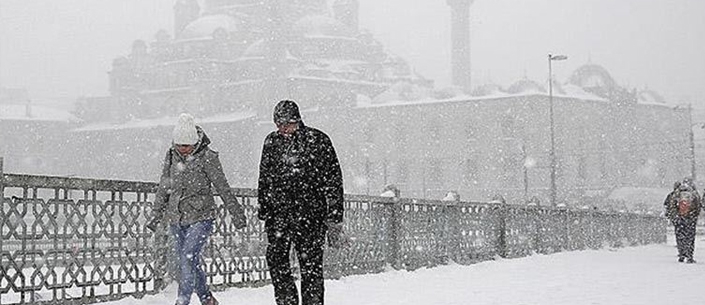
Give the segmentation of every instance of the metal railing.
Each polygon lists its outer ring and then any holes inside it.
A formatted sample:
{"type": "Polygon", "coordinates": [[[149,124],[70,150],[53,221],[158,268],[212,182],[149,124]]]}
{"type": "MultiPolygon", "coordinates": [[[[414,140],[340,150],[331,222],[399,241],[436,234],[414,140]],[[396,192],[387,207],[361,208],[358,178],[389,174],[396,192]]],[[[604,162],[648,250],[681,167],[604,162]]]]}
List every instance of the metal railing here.
{"type": "MultiPolygon", "coordinates": [[[[173,276],[174,264],[170,262],[170,237],[164,232],[152,233],[143,226],[151,216],[152,202],[157,185],[153,183],[5,174],[0,163],[0,189],[3,195],[0,217],[0,272],[0,304],[83,304],[119,299],[131,296],[138,298],[159,291],[173,276]]],[[[343,249],[327,249],[325,260],[325,273],[330,279],[352,274],[381,272],[388,266],[410,270],[449,262],[468,263],[498,257],[516,257],[539,253],[666,242],[666,225],[662,218],[654,216],[499,204],[486,202],[456,202],[345,195],[345,229],[350,239],[350,246],[343,249]]],[[[205,250],[203,263],[210,285],[216,289],[231,287],[263,285],[270,282],[265,257],[266,241],[262,223],[256,219],[256,189],[233,189],[245,207],[248,223],[245,229],[235,230],[225,209],[220,206],[213,234],[205,250]]]]}

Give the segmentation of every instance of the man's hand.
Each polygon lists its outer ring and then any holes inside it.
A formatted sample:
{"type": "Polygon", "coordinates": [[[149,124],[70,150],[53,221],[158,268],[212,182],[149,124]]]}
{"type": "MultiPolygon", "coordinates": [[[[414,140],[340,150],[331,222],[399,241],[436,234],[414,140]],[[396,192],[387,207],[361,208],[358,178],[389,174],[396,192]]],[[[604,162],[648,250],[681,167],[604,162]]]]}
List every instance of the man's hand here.
{"type": "Polygon", "coordinates": [[[237,215],[233,215],[232,217],[234,218],[232,219],[234,227],[239,230],[246,227],[247,223],[246,222],[246,217],[244,213],[240,213],[237,215]]]}

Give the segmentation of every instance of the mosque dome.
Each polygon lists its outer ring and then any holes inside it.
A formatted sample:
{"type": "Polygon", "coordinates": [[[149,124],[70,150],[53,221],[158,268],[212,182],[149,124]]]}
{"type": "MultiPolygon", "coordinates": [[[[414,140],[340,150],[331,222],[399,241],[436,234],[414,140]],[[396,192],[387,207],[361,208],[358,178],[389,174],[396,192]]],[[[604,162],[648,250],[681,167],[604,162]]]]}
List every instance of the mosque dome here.
{"type": "Polygon", "coordinates": [[[511,94],[530,93],[543,93],[547,92],[546,89],[536,82],[532,80],[526,79],[522,79],[512,84],[506,91],[511,94]]]}
{"type": "Polygon", "coordinates": [[[242,5],[251,5],[259,3],[261,1],[255,0],[205,0],[205,6],[210,9],[212,9],[225,6],[242,5]]]}
{"type": "Polygon", "coordinates": [[[222,14],[215,15],[209,15],[201,17],[191,22],[183,29],[181,37],[188,39],[212,37],[217,30],[222,29],[229,33],[237,31],[239,26],[242,23],[231,16],[222,14]]]}
{"type": "Polygon", "coordinates": [[[318,36],[343,37],[350,38],[354,37],[354,31],[336,19],[330,17],[319,15],[310,15],[312,16],[307,16],[297,21],[293,26],[293,32],[305,37],[318,36]]]}
{"type": "Polygon", "coordinates": [[[475,96],[490,96],[500,94],[504,94],[504,92],[500,86],[496,84],[492,83],[488,83],[477,87],[472,91],[472,95],[475,96]]]}
{"type": "Polygon", "coordinates": [[[577,86],[584,88],[611,88],[618,86],[606,69],[601,66],[594,64],[588,64],[580,67],[573,72],[568,82],[577,86]]]}

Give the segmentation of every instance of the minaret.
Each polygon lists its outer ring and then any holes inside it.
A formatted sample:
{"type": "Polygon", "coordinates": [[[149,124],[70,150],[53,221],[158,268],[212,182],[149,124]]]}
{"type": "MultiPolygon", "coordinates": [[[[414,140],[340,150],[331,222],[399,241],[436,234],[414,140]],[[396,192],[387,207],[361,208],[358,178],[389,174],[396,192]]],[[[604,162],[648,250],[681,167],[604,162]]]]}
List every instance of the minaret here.
{"type": "Polygon", "coordinates": [[[447,0],[448,5],[451,7],[451,44],[452,48],[451,53],[452,85],[462,88],[465,92],[471,92],[470,35],[470,7],[475,0],[447,0]]]}
{"type": "Polygon", "coordinates": [[[336,19],[350,28],[354,30],[358,30],[359,26],[359,0],[336,0],[333,5],[333,9],[334,15],[336,19]]]}
{"type": "Polygon", "coordinates": [[[179,38],[181,35],[182,30],[191,22],[195,20],[199,17],[200,13],[200,7],[197,0],[177,0],[174,6],[174,37],[179,38]]]}

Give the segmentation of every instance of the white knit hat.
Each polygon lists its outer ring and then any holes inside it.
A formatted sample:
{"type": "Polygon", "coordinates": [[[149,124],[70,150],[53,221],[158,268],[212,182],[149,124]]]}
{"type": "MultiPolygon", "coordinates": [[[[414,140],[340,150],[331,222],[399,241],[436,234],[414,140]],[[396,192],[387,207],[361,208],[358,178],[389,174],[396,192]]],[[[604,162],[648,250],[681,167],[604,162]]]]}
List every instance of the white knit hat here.
{"type": "Polygon", "coordinates": [[[182,113],[179,117],[176,125],[173,131],[173,140],[174,144],[189,145],[193,145],[197,143],[199,139],[196,128],[195,123],[194,117],[191,115],[186,113],[182,113]]]}

